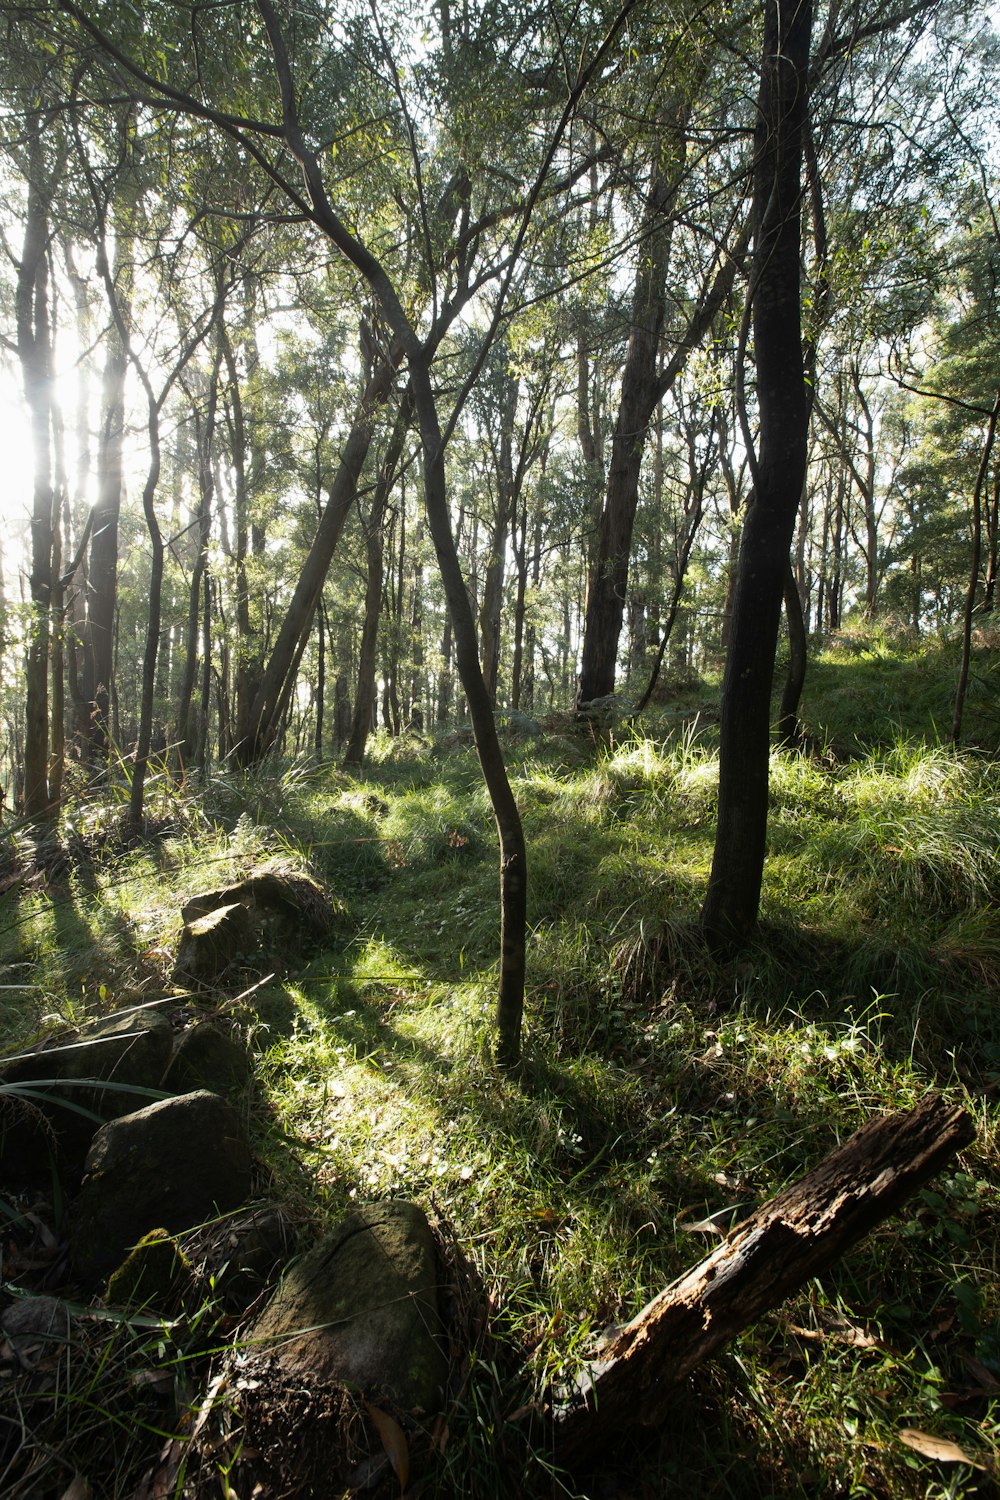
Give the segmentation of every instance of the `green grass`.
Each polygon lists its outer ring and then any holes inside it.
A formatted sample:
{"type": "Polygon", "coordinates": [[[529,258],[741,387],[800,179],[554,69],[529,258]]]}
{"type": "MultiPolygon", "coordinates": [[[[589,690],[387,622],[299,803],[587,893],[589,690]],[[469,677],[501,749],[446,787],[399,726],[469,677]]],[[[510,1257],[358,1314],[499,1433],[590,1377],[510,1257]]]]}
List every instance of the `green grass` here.
{"type": "MultiPolygon", "coordinates": [[[[409,745],[395,758],[384,744],[362,778],[328,767],[217,785],[173,836],[0,904],[0,962],[18,983],[32,964],[31,1017],[112,1007],[167,982],[181,897],[239,872],[263,851],[307,858],[351,907],[353,934],[340,949],[307,957],[240,1007],[273,1115],[259,1117],[257,1144],[277,1189],[322,1223],[360,1200],[400,1194],[419,1200],[447,1224],[465,1255],[488,1326],[468,1352],[442,1452],[421,1459],[425,1495],[689,1494],[693,1485],[708,1497],[986,1495],[984,1471],[926,1458],[899,1439],[904,1428],[932,1434],[989,1463],[1000,1444],[1000,1166],[996,1101],[1000,1087],[1000,768],[979,752],[956,754],[937,743],[926,715],[918,738],[858,717],[849,736],[837,717],[891,657],[842,647],[816,666],[817,715],[852,757],[773,757],[769,855],[758,944],[729,964],[710,960],[695,927],[711,857],[718,769],[710,725],[651,734],[628,728],[606,743],[558,735],[511,745],[511,775],[525,819],[530,867],[525,1069],[517,1081],[496,1072],[490,1052],[498,927],[495,837],[471,752],[409,745]],[[874,1113],[911,1107],[931,1089],[943,1089],[975,1113],[979,1140],[896,1219],[744,1335],[681,1393],[667,1429],[609,1458],[603,1479],[554,1477],[538,1414],[553,1387],[573,1379],[604,1325],[627,1317],[712,1245],[697,1225],[713,1214],[744,1213],[796,1177],[874,1113]]],[[[26,1022],[10,1015],[11,1042],[26,1022]]]]}

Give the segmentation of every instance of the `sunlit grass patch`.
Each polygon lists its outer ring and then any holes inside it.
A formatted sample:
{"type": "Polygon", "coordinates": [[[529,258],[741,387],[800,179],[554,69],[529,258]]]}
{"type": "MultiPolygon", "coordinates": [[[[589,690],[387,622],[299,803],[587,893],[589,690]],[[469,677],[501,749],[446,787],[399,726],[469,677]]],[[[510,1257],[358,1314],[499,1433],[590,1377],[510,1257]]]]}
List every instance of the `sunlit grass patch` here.
{"type": "MultiPolygon", "coordinates": [[[[775,754],[771,766],[770,840],[759,937],[734,961],[715,962],[699,937],[698,914],[711,860],[719,761],[709,736],[628,733],[612,746],[532,740],[511,777],[526,816],[529,919],[524,1067],[516,1078],[498,1072],[491,1057],[499,927],[495,828],[470,754],[438,755],[417,744],[350,777],[331,768],[279,778],[280,829],[268,829],[256,802],[99,870],[78,904],[91,946],[121,976],[173,929],[183,894],[217,885],[278,849],[324,872],[358,924],[342,947],[297,958],[291,972],[241,1001],[236,1012],[256,1053],[266,1104],[255,1116],[257,1143],[278,1184],[323,1221],[368,1198],[411,1197],[444,1220],[482,1279],[493,1343],[477,1349],[424,1493],[505,1496],[577,1492],[551,1477],[538,1415],[556,1384],[574,1379],[606,1324],[624,1319],[716,1244],[720,1234],[878,1112],[907,1109],[937,1087],[976,1111],[979,1141],[903,1212],[743,1337],[677,1401],[683,1418],[657,1468],[636,1444],[634,1489],[736,1495],[973,1493],[974,1471],[936,1467],[897,1440],[901,1426],[936,1432],[983,1456],[996,1439],[996,1404],[985,1383],[964,1406],[974,1368],[1000,1379],[1000,1182],[996,1098],[1000,1083],[997,773],[982,759],[900,742],[851,763],[775,754]]],[[[48,984],[66,957],[42,895],[21,898],[28,946],[48,984]]]]}

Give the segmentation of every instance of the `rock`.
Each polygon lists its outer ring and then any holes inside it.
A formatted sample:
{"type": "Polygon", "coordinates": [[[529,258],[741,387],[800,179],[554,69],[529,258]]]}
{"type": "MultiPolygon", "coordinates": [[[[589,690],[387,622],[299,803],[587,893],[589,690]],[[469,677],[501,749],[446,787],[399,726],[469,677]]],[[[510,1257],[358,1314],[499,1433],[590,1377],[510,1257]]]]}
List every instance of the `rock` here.
{"type": "Polygon", "coordinates": [[[262,915],[270,914],[285,917],[293,923],[295,930],[316,940],[325,940],[342,924],[344,909],[315,878],[305,873],[265,868],[254,873],[242,881],[216,891],[202,893],[189,898],[182,909],[182,918],[188,923],[221,905],[236,901],[262,915]]]}
{"type": "Polygon", "coordinates": [[[174,972],[176,978],[197,985],[214,983],[240,955],[250,953],[257,945],[249,908],[238,901],[233,901],[185,921],[178,948],[174,972]]]}
{"type": "Polygon", "coordinates": [[[162,1312],[183,1297],[183,1293],[192,1286],[191,1267],[172,1236],[160,1227],[145,1233],[108,1281],[107,1301],[110,1305],[131,1310],[151,1306],[162,1312]]]}
{"type": "Polygon", "coordinates": [[[42,1295],[19,1298],[0,1313],[0,1338],[9,1351],[23,1371],[35,1370],[41,1365],[52,1367],[63,1359],[73,1331],[73,1321],[67,1304],[54,1297],[42,1295]]]}
{"type": "Polygon", "coordinates": [[[144,1235],[158,1227],[173,1235],[235,1208],[247,1197],[250,1187],[250,1153],[246,1131],[238,1112],[222,1098],[205,1090],[163,1100],[108,1124],[96,1133],[88,1155],[73,1228],[72,1256],[80,1278],[90,1285],[108,1276],[144,1235]]]}
{"type": "Polygon", "coordinates": [[[163,1014],[144,1008],[97,1020],[82,1028],[76,1041],[44,1047],[12,1061],[0,1073],[0,1093],[9,1084],[0,1114],[0,1179],[6,1182],[45,1179],[50,1174],[52,1157],[79,1168],[94,1134],[102,1122],[132,1112],[145,1096],[127,1089],[159,1088],[173,1045],[173,1030],[163,1014]],[[114,1088],[82,1087],[83,1082],[94,1079],[114,1084],[114,1088]],[[22,1097],[15,1086],[31,1088],[31,1097],[22,1097]]]}
{"type": "Polygon", "coordinates": [[[439,1267],[435,1245],[426,1217],[417,1205],[399,1200],[365,1206],[350,1216],[288,1271],[277,1294],[252,1329],[250,1339],[290,1374],[331,1383],[342,1383],[387,1397],[405,1412],[431,1414],[441,1406],[447,1374],[438,1301],[439,1267]]]}
{"type": "Polygon", "coordinates": [[[239,1093],[247,1087],[251,1074],[249,1059],[244,1048],[212,1022],[206,1020],[197,1022],[181,1034],[163,1080],[164,1089],[174,1094],[205,1089],[220,1093],[239,1093]]]}

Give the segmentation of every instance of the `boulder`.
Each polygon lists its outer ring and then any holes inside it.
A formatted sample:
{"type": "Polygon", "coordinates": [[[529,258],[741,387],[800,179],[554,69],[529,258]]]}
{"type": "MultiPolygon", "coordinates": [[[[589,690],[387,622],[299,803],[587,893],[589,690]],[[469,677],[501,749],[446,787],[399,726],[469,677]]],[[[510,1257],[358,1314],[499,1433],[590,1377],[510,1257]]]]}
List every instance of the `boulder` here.
{"type": "Polygon", "coordinates": [[[365,1206],[352,1214],[288,1271],[278,1292],[254,1326],[249,1337],[290,1375],[342,1384],[387,1398],[405,1412],[427,1415],[440,1409],[447,1376],[438,1294],[440,1272],[434,1240],[425,1215],[417,1205],[399,1200],[365,1206]]]}
{"type": "Polygon", "coordinates": [[[72,1233],[72,1256],[80,1279],[91,1285],[110,1275],[143,1236],[156,1227],[173,1235],[237,1207],[248,1195],[250,1187],[250,1154],[246,1130],[238,1112],[218,1095],[204,1090],[160,1101],[104,1126],[96,1133],[88,1155],[72,1233]]]}
{"type": "Polygon", "coordinates": [[[243,905],[262,925],[277,929],[276,935],[315,942],[328,941],[343,923],[345,914],[343,905],[333,899],[320,882],[304,872],[264,867],[230,886],[191,896],[182,908],[183,921],[189,925],[232,903],[243,905]]]}
{"type": "Polygon", "coordinates": [[[12,1060],[0,1072],[0,1180],[9,1183],[48,1178],[52,1157],[78,1168],[100,1123],[131,1112],[145,1097],[141,1090],[159,1087],[173,1047],[173,1031],[167,1019],[157,1011],[141,1008],[86,1024],[74,1041],[48,1045],[12,1060]]]}
{"type": "Polygon", "coordinates": [[[242,1092],[249,1084],[251,1073],[249,1059],[243,1046],[209,1020],[197,1022],[180,1034],[163,1080],[163,1088],[170,1093],[184,1093],[204,1089],[225,1094],[242,1092]]]}
{"type": "Polygon", "coordinates": [[[231,901],[185,921],[178,947],[174,973],[177,979],[196,985],[212,985],[241,956],[249,953],[258,945],[249,908],[238,901],[231,901]]]}

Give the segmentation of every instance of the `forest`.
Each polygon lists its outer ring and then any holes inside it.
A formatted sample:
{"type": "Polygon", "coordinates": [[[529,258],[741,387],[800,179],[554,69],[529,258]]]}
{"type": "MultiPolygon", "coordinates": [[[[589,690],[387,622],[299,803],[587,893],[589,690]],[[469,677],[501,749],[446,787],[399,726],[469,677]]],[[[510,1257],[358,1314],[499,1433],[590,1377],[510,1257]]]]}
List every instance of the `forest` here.
{"type": "Polygon", "coordinates": [[[1000,1164],[996,1152],[1000,1082],[1000,626],[1000,46],[992,12],[959,0],[544,0],[147,0],[0,0],[0,796],[0,1494],[65,1500],[362,1493],[462,1495],[987,1496],[1000,1480],[1000,1164]],[[207,1023],[251,1061],[234,1103],[248,1132],[254,1198],[280,1219],[286,1262],[362,1206],[411,1200],[430,1216],[448,1301],[449,1374],[438,1413],[338,1394],[311,1455],[301,1389],[245,1366],[260,1308],[235,1307],[198,1219],[141,1224],[174,1247],[167,1283],[123,1294],[127,1258],[87,1277],[81,1226],[102,1128],[179,1088],[63,1071],[121,1017],[153,1010],[179,1039],[207,1023]],[[663,1397],[579,1396],[653,1297],[738,1233],[863,1127],[939,1107],[967,1123],[898,1201],[746,1316],[663,1397]],[[71,1332],[27,1361],[5,1320],[39,1297],[59,1299],[71,1332]],[[591,1424],[583,1458],[560,1415],[575,1390],[591,1424]],[[85,1161],[67,1143],[84,1116],[99,1127],[85,1161]]]}

